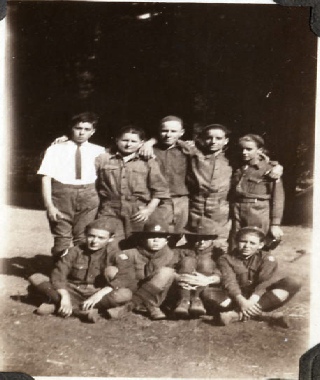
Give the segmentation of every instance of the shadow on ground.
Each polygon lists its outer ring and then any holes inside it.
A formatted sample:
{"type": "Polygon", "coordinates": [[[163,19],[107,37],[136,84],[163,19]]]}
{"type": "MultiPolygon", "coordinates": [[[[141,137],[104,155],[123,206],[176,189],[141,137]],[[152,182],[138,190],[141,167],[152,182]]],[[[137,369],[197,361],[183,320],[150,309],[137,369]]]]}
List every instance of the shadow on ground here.
{"type": "Polygon", "coordinates": [[[34,273],[41,273],[49,277],[53,266],[53,262],[52,257],[39,254],[32,257],[23,257],[1,258],[0,261],[0,274],[4,274],[23,278],[27,279],[31,275],[34,273]]]}

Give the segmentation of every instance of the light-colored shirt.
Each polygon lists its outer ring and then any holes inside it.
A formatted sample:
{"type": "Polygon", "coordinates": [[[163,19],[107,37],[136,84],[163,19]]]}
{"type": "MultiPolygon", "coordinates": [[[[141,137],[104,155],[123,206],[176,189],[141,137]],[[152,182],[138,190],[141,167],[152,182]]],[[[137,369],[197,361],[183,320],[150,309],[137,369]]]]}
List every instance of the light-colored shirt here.
{"type": "Polygon", "coordinates": [[[50,146],[47,150],[37,174],[48,176],[64,184],[77,185],[82,185],[94,183],[96,179],[95,160],[100,154],[105,153],[105,148],[101,146],[86,142],[80,145],[81,157],[81,179],[76,179],[75,157],[77,146],[73,141],[69,140],[69,141],[50,146]]]}

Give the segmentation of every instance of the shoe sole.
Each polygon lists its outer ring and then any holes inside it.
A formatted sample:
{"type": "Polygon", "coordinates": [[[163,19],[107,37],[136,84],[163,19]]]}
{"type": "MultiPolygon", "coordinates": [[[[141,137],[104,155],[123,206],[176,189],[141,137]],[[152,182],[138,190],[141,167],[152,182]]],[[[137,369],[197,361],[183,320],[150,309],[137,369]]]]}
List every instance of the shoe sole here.
{"type": "Polygon", "coordinates": [[[191,317],[196,318],[200,317],[201,316],[206,315],[206,311],[203,310],[189,309],[189,313],[191,317]]]}
{"type": "Polygon", "coordinates": [[[189,319],[190,317],[189,313],[188,311],[176,310],[178,311],[174,311],[174,316],[179,319],[189,319]]]}

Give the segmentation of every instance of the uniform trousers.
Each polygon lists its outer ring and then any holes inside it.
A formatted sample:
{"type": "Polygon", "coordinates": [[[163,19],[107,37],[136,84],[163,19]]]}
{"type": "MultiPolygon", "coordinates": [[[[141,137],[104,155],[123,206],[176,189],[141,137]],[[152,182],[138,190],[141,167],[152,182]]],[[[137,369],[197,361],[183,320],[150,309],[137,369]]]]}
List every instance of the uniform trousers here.
{"type": "Polygon", "coordinates": [[[54,237],[54,245],[52,248],[52,252],[53,256],[59,256],[60,253],[69,248],[71,244],[76,245],[85,240],[85,229],[87,225],[95,219],[98,210],[99,198],[94,184],[82,185],[66,185],[54,180],[52,182],[52,200],[55,207],[64,214],[64,217],[59,219],[57,222],[49,221],[51,232],[54,237]]]}

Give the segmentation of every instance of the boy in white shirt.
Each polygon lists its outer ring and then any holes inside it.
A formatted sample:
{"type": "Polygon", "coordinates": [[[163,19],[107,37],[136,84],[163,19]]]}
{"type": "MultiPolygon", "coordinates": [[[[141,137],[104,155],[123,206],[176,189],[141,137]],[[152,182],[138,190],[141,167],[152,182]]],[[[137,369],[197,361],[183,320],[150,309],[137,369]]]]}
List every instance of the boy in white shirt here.
{"type": "Polygon", "coordinates": [[[99,198],[95,187],[96,173],[94,163],[96,157],[105,152],[105,149],[101,146],[89,143],[88,141],[95,132],[95,128],[97,123],[97,118],[95,114],[89,112],[85,112],[74,116],[71,120],[71,137],[68,141],[58,144],[52,145],[47,149],[38,173],[43,176],[42,181],[42,194],[48,217],[51,231],[54,237],[54,245],[51,251],[54,258],[59,259],[65,250],[69,248],[72,242],[75,246],[84,239],[85,226],[95,219],[99,203],[99,198]]]}

